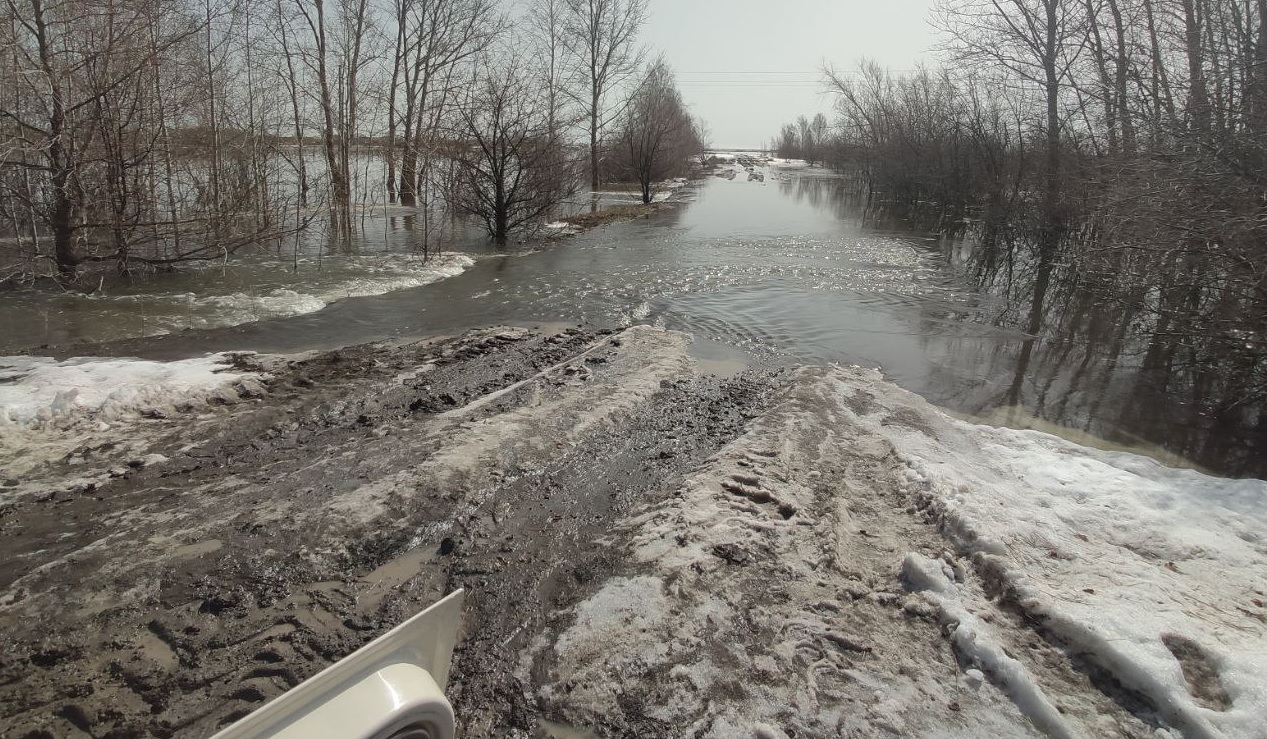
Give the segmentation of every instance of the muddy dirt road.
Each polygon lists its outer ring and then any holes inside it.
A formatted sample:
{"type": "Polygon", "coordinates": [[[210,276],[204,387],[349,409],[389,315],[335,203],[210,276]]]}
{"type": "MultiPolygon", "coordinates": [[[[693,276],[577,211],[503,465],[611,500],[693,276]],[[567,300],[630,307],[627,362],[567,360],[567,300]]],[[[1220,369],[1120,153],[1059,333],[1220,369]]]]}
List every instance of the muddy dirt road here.
{"type": "Polygon", "coordinates": [[[363,346],[262,367],[250,356],[239,360],[243,369],[269,370],[262,383],[240,383],[236,398],[219,398],[214,405],[154,412],[130,425],[85,434],[60,460],[23,470],[0,513],[0,629],[4,636],[0,681],[1,725],[5,736],[203,736],[249,711],[457,587],[469,588],[468,619],[450,690],[468,736],[494,736],[535,727],[535,711],[510,673],[515,655],[539,622],[607,573],[606,549],[594,543],[620,515],[663,490],[735,436],[764,403],[770,384],[764,377],[704,378],[693,375],[682,336],[646,329],[610,336],[573,329],[549,337],[517,329],[489,329],[454,338],[401,345],[363,346]]]}
{"type": "Polygon", "coordinates": [[[572,328],[555,333],[503,327],[420,341],[365,345],[299,357],[234,356],[226,384],[196,397],[153,399],[116,416],[53,420],[0,434],[0,559],[0,737],[207,737],[460,586],[467,589],[465,623],[449,686],[463,738],[512,737],[1150,736],[1162,726],[1157,708],[1064,646],[1023,609],[991,563],[947,536],[947,510],[922,487],[892,443],[903,434],[950,439],[952,422],[922,400],[856,368],[814,367],[717,377],[697,373],[683,334],[642,326],[615,333],[572,328]]]}

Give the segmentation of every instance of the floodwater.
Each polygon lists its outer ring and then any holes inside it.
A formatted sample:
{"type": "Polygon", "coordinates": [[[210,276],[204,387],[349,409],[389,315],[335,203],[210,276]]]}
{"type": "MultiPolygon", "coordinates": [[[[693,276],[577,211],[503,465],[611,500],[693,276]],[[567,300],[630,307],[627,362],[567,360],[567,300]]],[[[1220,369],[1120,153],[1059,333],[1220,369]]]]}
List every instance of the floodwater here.
{"type": "MultiPolygon", "coordinates": [[[[166,339],[100,349],[169,358],[228,349],[289,352],[395,337],[412,337],[494,324],[584,323],[616,327],[647,322],[696,335],[695,353],[707,369],[727,372],[743,365],[833,362],[879,367],[896,383],[954,411],[1008,425],[1038,427],[1096,443],[1142,449],[1173,463],[1188,461],[1225,474],[1267,476],[1267,448],[1257,406],[1243,406],[1229,419],[1138,360],[1151,338],[1104,331],[1105,315],[1090,332],[1065,321],[1035,336],[1026,335],[1024,301],[972,278],[963,265],[967,244],[886,219],[854,196],[848,183],[821,170],[771,165],[762,180],[710,178],[673,207],[646,219],[608,226],[556,242],[495,248],[476,236],[457,237],[440,256],[422,256],[417,223],[398,214],[378,217],[351,251],[317,248],[233,258],[230,263],[139,282],[89,298],[30,291],[0,297],[0,315],[13,330],[0,341],[0,350],[71,341],[104,341],[149,333],[172,333],[166,339]],[[1116,337],[1110,351],[1096,338],[1104,333],[1116,337]]],[[[1061,312],[1053,296],[1047,310],[1061,312]]]]}

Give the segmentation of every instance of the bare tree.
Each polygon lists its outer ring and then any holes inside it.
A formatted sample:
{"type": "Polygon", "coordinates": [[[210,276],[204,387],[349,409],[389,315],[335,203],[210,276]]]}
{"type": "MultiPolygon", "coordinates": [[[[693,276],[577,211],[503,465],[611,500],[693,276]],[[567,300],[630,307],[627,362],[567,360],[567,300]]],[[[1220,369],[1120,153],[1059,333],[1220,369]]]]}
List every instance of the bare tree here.
{"type": "Polygon", "coordinates": [[[369,0],[337,0],[328,7],[326,0],[292,0],[313,45],[303,58],[315,80],[317,99],[322,121],[322,146],[330,188],[330,228],[343,240],[350,240],[352,224],[352,189],[353,173],[350,153],[358,134],[357,126],[359,105],[358,77],[366,64],[365,44],[369,18],[369,0]]]}
{"type": "Polygon", "coordinates": [[[689,158],[703,150],[703,146],[698,136],[699,130],[684,106],[670,68],[661,58],[651,65],[642,81],[623,106],[624,111],[617,137],[617,146],[620,150],[622,167],[639,182],[643,203],[651,202],[653,184],[685,171],[689,158]]]}
{"type": "Polygon", "coordinates": [[[519,229],[536,225],[543,217],[576,189],[574,171],[564,153],[557,133],[553,131],[549,99],[523,71],[519,59],[510,55],[499,63],[482,65],[457,108],[461,126],[457,133],[466,142],[454,155],[459,171],[459,179],[451,196],[458,209],[480,220],[491,237],[500,241],[519,229]]]}
{"type": "Polygon", "coordinates": [[[566,0],[534,0],[527,11],[526,22],[527,33],[532,44],[539,78],[545,92],[550,113],[550,126],[552,131],[557,131],[570,123],[563,114],[565,86],[567,82],[567,50],[565,44],[566,0]]]}
{"type": "Polygon", "coordinates": [[[402,205],[416,205],[428,158],[425,149],[427,135],[439,128],[456,87],[459,67],[487,49],[504,27],[504,21],[499,14],[494,0],[399,0],[397,16],[407,26],[403,36],[405,44],[397,60],[401,67],[401,91],[403,106],[399,123],[403,141],[397,194],[402,205]]]}
{"type": "Polygon", "coordinates": [[[1046,216],[1053,226],[1058,218],[1061,196],[1061,137],[1067,114],[1062,103],[1062,93],[1071,87],[1070,71],[1087,44],[1087,19],[1083,7],[1074,0],[948,0],[941,5],[939,23],[954,38],[951,49],[959,60],[971,64],[985,64],[1003,68],[1024,83],[1035,85],[1041,92],[1044,103],[1041,133],[1045,144],[1044,175],[1044,192],[1046,216]]]}
{"type": "Polygon", "coordinates": [[[154,87],[147,76],[156,70],[152,61],[195,35],[198,27],[190,18],[164,25],[160,15],[166,8],[162,2],[129,6],[113,0],[97,0],[96,4],[48,0],[6,0],[7,25],[17,33],[12,45],[15,67],[7,84],[16,86],[21,95],[0,103],[0,121],[16,136],[0,165],[34,175],[47,184],[47,190],[16,194],[46,223],[53,240],[53,257],[60,273],[73,274],[80,263],[98,256],[76,247],[98,229],[109,232],[113,247],[110,253],[125,260],[132,228],[148,218],[133,186],[157,144],[155,133],[140,125],[150,110],[154,87]],[[109,195],[102,203],[91,197],[95,190],[109,195]]]}
{"type": "Polygon", "coordinates": [[[596,191],[600,185],[600,152],[603,132],[620,112],[609,109],[607,98],[610,92],[636,73],[644,55],[637,45],[638,33],[646,18],[647,0],[565,0],[567,11],[565,43],[572,58],[576,87],[571,93],[588,121],[590,162],[589,171],[591,188],[596,191]]]}
{"type": "Polygon", "coordinates": [[[779,157],[788,159],[799,158],[802,152],[798,137],[797,127],[790,123],[782,126],[777,136],[772,143],[772,148],[779,157]]]}

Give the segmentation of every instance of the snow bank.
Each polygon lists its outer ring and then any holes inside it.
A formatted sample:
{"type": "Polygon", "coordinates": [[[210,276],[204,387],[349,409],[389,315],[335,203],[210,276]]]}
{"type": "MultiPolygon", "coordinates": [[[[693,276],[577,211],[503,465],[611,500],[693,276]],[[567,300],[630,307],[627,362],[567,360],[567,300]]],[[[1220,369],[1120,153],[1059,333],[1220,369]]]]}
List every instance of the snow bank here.
{"type": "Polygon", "coordinates": [[[1152,701],[1163,720],[1189,737],[1265,737],[1267,727],[1267,481],[1218,479],[1189,470],[1167,468],[1148,457],[1091,449],[1043,433],[979,426],[949,419],[918,398],[872,376],[841,377],[841,392],[867,392],[870,409],[850,419],[890,442],[908,467],[907,480],[962,551],[974,554],[980,569],[1001,576],[1009,597],[1046,631],[1152,701]]]}
{"type": "Polygon", "coordinates": [[[555,221],[544,224],[544,227],[547,231],[554,232],[555,235],[563,236],[574,235],[581,232],[581,229],[573,224],[566,221],[555,221]]]}
{"type": "Polygon", "coordinates": [[[216,354],[201,358],[167,362],[133,359],[81,358],[59,361],[50,358],[21,356],[0,357],[0,427],[36,427],[51,423],[89,417],[106,423],[123,417],[194,402],[204,403],[219,398],[235,400],[243,395],[262,392],[261,373],[233,369],[232,355],[216,354]]]}
{"type": "Polygon", "coordinates": [[[774,157],[767,162],[768,167],[784,170],[794,170],[805,169],[809,167],[808,163],[801,159],[788,159],[774,157]]]}

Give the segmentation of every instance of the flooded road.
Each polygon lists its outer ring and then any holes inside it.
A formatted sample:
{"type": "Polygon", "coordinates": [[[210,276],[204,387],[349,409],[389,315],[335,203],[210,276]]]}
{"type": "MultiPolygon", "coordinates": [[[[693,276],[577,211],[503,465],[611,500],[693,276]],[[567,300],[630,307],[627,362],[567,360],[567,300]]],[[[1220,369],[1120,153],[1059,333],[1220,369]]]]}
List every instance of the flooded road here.
{"type": "MultiPolygon", "coordinates": [[[[322,273],[316,273],[316,256],[306,254],[298,277],[286,283],[286,257],[261,260],[263,276],[247,288],[238,283],[245,277],[213,268],[155,281],[110,298],[56,298],[42,308],[38,322],[86,326],[77,336],[50,330],[27,344],[122,338],[139,330],[143,320],[176,333],[147,347],[129,343],[128,349],[167,359],[227,348],[274,352],[334,347],[371,339],[454,331],[496,323],[582,323],[611,327],[647,322],[695,334],[700,355],[760,362],[833,361],[881,366],[905,384],[927,392],[937,383],[939,360],[963,341],[1005,341],[1016,334],[963,321],[961,317],[979,298],[942,267],[936,245],[920,234],[863,226],[860,212],[839,209],[847,185],[820,170],[791,171],[757,182],[712,178],[690,196],[691,200],[647,219],[597,229],[560,243],[497,252],[474,239],[424,263],[416,253],[372,253],[368,242],[357,255],[326,255],[322,273]],[[240,314],[261,319],[243,321],[214,309],[228,300],[194,294],[201,281],[206,294],[247,297],[240,314]],[[448,278],[410,289],[408,280],[431,281],[433,272],[448,278]],[[298,315],[268,315],[270,304],[298,315]],[[381,284],[385,294],[356,296],[381,284]],[[240,324],[208,331],[216,320],[240,324]],[[307,313],[303,308],[318,301],[322,309],[307,313]],[[334,301],[341,289],[354,297],[334,301]]],[[[396,248],[401,247],[400,224],[392,223],[396,248]]]]}
{"type": "Polygon", "coordinates": [[[1049,336],[1018,362],[1027,338],[1017,301],[993,297],[954,266],[962,245],[877,218],[844,181],[820,169],[767,165],[763,180],[712,177],[685,195],[685,201],[645,219],[603,227],[554,243],[512,246],[500,252],[478,238],[456,239],[443,254],[425,259],[417,252],[417,225],[404,218],[386,218],[352,254],[306,253],[297,277],[283,280],[287,257],[273,256],[272,278],[250,288],[233,289],[222,269],[157,279],[124,298],[44,298],[44,306],[10,295],[0,299],[0,311],[28,328],[4,341],[10,347],[78,339],[105,340],[133,335],[141,306],[175,333],[160,340],[105,345],[91,351],[172,359],[220,350],[283,352],[329,348],[378,339],[449,333],[492,324],[526,325],[581,324],[612,328],[645,323],[694,334],[694,354],[714,369],[829,362],[877,367],[898,384],[950,409],[1009,425],[1066,428],[1156,454],[1176,464],[1186,455],[1219,472],[1262,475],[1258,436],[1214,428],[1179,398],[1169,407],[1150,392],[1147,412],[1123,410],[1139,404],[1141,371],[1128,345],[1109,358],[1085,336],[1049,336]],[[226,320],[205,294],[262,297],[247,302],[261,320],[226,320]],[[91,326],[78,334],[54,330],[57,325],[91,326]],[[1185,430],[1177,445],[1162,424],[1185,430]],[[38,338],[28,329],[42,320],[49,328],[38,338]],[[283,306],[269,315],[267,296],[283,306]],[[211,329],[216,320],[239,325],[211,329]],[[1209,443],[1213,433],[1227,442],[1209,443]]]}
{"type": "MultiPolygon", "coordinates": [[[[1187,455],[1229,474],[1261,474],[1263,446],[1252,422],[1207,412],[1222,396],[1166,367],[1157,332],[1054,279],[1035,335],[1023,278],[1002,289],[973,275],[969,244],[886,224],[838,179],[816,170],[767,167],[763,178],[710,179],[676,207],[543,246],[498,252],[477,243],[424,259],[412,249],[316,256],[330,270],[252,282],[248,261],[226,265],[217,279],[319,298],[356,283],[372,263],[430,282],[333,301],[307,312],[128,340],[44,348],[43,353],[177,357],[248,348],[273,355],[225,354],[180,363],[0,357],[0,556],[13,564],[0,578],[0,722],[18,735],[208,736],[456,588],[468,590],[465,632],[447,689],[466,737],[680,736],[682,727],[778,726],[782,736],[1115,736],[1139,739],[1206,720],[1203,694],[1224,701],[1216,720],[1257,728],[1267,708],[1221,687],[1258,679],[1256,628],[1263,622],[1263,482],[1217,479],[1054,438],[956,421],[887,377],[944,407],[1004,425],[1041,427],[1094,446],[1142,448],[1172,463],[1187,455]],[[1187,670],[1202,669],[1212,687],[1193,692],[1187,670]],[[1044,623],[1075,623],[1065,633],[1034,629],[1044,623]],[[1133,686],[1131,675],[1170,675],[1133,686]],[[1209,654],[1240,655],[1214,667],[1209,654]]],[[[101,333],[131,314],[113,287],[107,297],[65,302],[78,316],[48,327],[101,333]]],[[[185,290],[200,321],[220,320],[205,296],[228,293],[229,282],[195,293],[196,274],[131,287],[149,305],[185,290]]],[[[66,297],[29,294],[28,311],[66,297]]],[[[382,225],[408,243],[406,223],[382,225]]]]}

